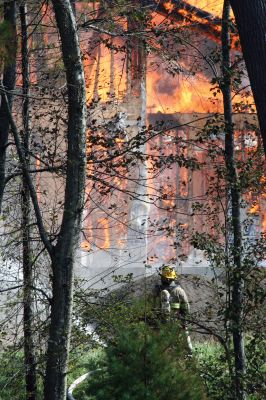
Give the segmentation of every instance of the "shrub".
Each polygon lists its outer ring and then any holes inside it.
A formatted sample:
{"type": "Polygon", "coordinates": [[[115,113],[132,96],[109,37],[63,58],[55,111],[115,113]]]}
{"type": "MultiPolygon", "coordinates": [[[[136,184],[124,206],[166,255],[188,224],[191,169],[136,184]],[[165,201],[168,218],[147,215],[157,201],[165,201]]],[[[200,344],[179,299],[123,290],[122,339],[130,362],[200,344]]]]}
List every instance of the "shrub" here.
{"type": "Polygon", "coordinates": [[[100,370],[96,371],[86,384],[86,394],[95,400],[104,400],[108,399],[117,400],[152,400],[156,399],[165,400],[203,400],[205,397],[200,380],[195,371],[194,362],[187,354],[184,334],[177,324],[172,323],[160,325],[157,329],[152,328],[143,322],[139,322],[126,327],[120,327],[114,340],[106,349],[105,356],[99,366],[100,370]]]}

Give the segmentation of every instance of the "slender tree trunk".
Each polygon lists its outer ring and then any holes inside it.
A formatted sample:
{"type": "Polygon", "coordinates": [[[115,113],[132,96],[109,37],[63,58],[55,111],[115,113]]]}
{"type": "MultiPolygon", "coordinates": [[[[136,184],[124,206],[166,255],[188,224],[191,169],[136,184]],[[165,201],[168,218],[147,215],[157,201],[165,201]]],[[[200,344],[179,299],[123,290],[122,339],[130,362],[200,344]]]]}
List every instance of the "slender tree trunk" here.
{"type": "Polygon", "coordinates": [[[73,12],[76,17],[76,0],[70,0],[73,12]]]}
{"type": "MultiPolygon", "coordinates": [[[[23,269],[24,291],[23,299],[24,317],[23,321],[24,329],[24,358],[25,370],[26,400],[35,400],[37,392],[36,365],[34,334],[34,328],[33,323],[34,319],[33,302],[33,291],[34,281],[31,259],[30,228],[30,212],[31,208],[30,195],[25,174],[23,174],[22,183],[22,196],[21,200],[22,220],[22,230],[23,238],[22,242],[23,248],[23,269]]],[[[21,26],[21,46],[22,66],[23,96],[23,107],[22,111],[23,123],[23,144],[25,159],[29,168],[29,159],[28,154],[30,138],[30,126],[29,103],[30,80],[29,59],[27,17],[27,7],[25,3],[19,7],[21,26]]]]}
{"type": "Polygon", "coordinates": [[[78,242],[80,232],[81,218],[84,200],[86,165],[86,107],[85,84],[83,66],[80,51],[76,24],[72,8],[69,0],[52,0],[53,6],[61,40],[63,59],[65,67],[68,90],[68,130],[67,139],[68,143],[65,199],[62,223],[57,243],[52,254],[53,284],[53,296],[51,310],[51,322],[49,334],[44,394],[44,400],[62,400],[66,399],[67,381],[67,366],[71,325],[73,276],[73,267],[75,259],[75,252],[78,242]]]}
{"type": "MultiPolygon", "coordinates": [[[[13,32],[13,38],[10,42],[5,45],[7,53],[9,54],[9,60],[5,60],[4,64],[3,79],[3,86],[6,91],[8,91],[7,96],[9,106],[12,110],[12,103],[13,97],[10,92],[14,90],[16,79],[16,54],[17,44],[16,21],[16,1],[6,1],[4,4],[4,19],[8,26],[13,32]]],[[[0,213],[2,208],[2,203],[5,185],[6,156],[7,146],[8,141],[9,123],[9,118],[7,108],[5,105],[5,101],[3,101],[3,95],[1,96],[0,115],[0,213]]]]}
{"type": "Polygon", "coordinates": [[[44,400],[65,400],[67,385],[67,366],[71,325],[73,280],[73,267],[81,226],[81,218],[84,202],[86,167],[86,96],[83,66],[80,51],[75,18],[69,0],[53,0],[53,6],[61,39],[62,51],[68,89],[68,121],[67,144],[67,160],[66,175],[65,198],[62,222],[56,246],[51,244],[44,225],[35,190],[27,165],[17,126],[12,115],[6,94],[1,84],[0,90],[7,112],[23,173],[26,179],[35,213],[40,236],[52,260],[53,278],[53,295],[51,309],[51,320],[49,333],[44,391],[44,400]]]}
{"type": "Polygon", "coordinates": [[[265,155],[266,153],[266,81],[265,77],[266,65],[266,48],[265,44],[266,22],[266,4],[265,0],[231,0],[230,2],[235,16],[240,38],[241,45],[248,72],[257,110],[261,133],[263,139],[265,155]]]}
{"type": "Polygon", "coordinates": [[[223,78],[222,89],[224,104],[225,134],[225,157],[231,202],[231,211],[233,235],[233,254],[234,264],[232,274],[232,292],[231,317],[235,363],[235,400],[245,400],[246,396],[244,386],[244,381],[246,369],[245,362],[244,337],[243,330],[243,314],[244,292],[244,280],[242,268],[242,234],[241,223],[240,208],[241,197],[237,172],[234,156],[234,137],[233,110],[231,96],[231,74],[230,51],[230,35],[229,31],[230,15],[230,4],[229,0],[225,0],[224,3],[222,29],[222,66],[223,78]]]}
{"type": "MultiPolygon", "coordinates": [[[[130,116],[134,118],[134,127],[129,133],[129,138],[138,135],[146,124],[146,70],[147,58],[145,38],[137,36],[137,32],[141,31],[145,29],[145,24],[136,18],[134,12],[128,18],[128,30],[136,32],[136,36],[130,37],[128,41],[127,56],[127,111],[130,116]]],[[[135,197],[132,201],[130,211],[130,224],[128,232],[128,246],[130,249],[130,255],[134,263],[140,267],[143,267],[143,261],[147,261],[147,224],[149,208],[146,202],[147,198],[147,164],[143,161],[138,161],[131,175],[134,179],[134,183],[129,181],[129,188],[134,192],[135,197]]],[[[141,5],[135,0],[132,3],[136,10],[140,9],[141,5]]],[[[141,153],[146,153],[146,143],[138,149],[141,153]]]]}

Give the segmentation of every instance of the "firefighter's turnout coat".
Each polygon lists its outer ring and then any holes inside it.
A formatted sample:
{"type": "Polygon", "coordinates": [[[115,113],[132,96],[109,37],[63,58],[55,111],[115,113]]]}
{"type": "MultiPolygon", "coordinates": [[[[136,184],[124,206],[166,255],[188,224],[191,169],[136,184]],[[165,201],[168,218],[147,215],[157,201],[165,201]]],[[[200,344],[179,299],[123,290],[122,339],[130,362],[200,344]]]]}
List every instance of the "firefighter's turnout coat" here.
{"type": "Polygon", "coordinates": [[[184,290],[178,282],[173,281],[169,284],[160,284],[156,285],[153,293],[154,299],[154,305],[155,309],[160,315],[162,320],[175,319],[179,319],[184,330],[187,338],[187,342],[189,350],[192,351],[192,345],[190,337],[187,328],[186,323],[186,319],[190,311],[190,307],[188,299],[186,294],[184,290]]]}
{"type": "Polygon", "coordinates": [[[162,315],[170,315],[182,318],[187,318],[185,317],[189,314],[190,310],[189,302],[186,294],[184,290],[178,282],[174,281],[169,284],[160,284],[155,286],[154,294],[156,306],[157,309],[160,308],[162,315]]]}

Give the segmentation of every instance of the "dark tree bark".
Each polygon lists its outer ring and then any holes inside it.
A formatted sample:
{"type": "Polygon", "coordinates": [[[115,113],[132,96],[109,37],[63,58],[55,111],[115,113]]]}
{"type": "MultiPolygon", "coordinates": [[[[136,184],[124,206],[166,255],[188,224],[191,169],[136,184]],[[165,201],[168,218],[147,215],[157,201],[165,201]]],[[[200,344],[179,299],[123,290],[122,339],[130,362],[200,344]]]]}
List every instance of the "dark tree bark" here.
{"type": "Polygon", "coordinates": [[[244,59],[246,63],[248,73],[255,101],[265,153],[266,155],[266,81],[265,77],[266,65],[266,48],[265,44],[266,26],[266,2],[263,0],[230,0],[231,5],[235,16],[240,38],[244,59]]]}
{"type": "MultiPolygon", "coordinates": [[[[27,183],[27,179],[24,172],[22,180],[21,208],[22,214],[22,226],[23,266],[23,305],[24,349],[25,378],[26,388],[26,400],[35,400],[37,393],[36,364],[34,336],[34,317],[33,304],[34,300],[33,295],[34,280],[31,260],[30,227],[30,222],[31,206],[29,189],[27,183]]],[[[19,9],[21,25],[21,47],[22,69],[23,95],[23,107],[22,111],[23,127],[23,147],[25,159],[29,168],[29,159],[28,155],[30,138],[30,119],[29,110],[30,76],[29,59],[28,36],[27,8],[26,4],[22,4],[19,9]]]]}
{"type": "MultiPolygon", "coordinates": [[[[16,79],[16,54],[17,44],[16,21],[16,1],[6,1],[4,4],[4,19],[10,28],[13,32],[12,36],[13,36],[12,40],[6,44],[6,52],[10,55],[9,60],[5,60],[3,75],[3,87],[7,92],[7,97],[9,104],[9,106],[12,110],[12,103],[13,97],[10,92],[14,90],[16,79]]],[[[7,108],[5,105],[5,101],[3,101],[3,95],[1,96],[0,117],[0,213],[2,208],[2,203],[5,186],[6,155],[8,139],[9,125],[9,118],[7,108]]]]}
{"type": "Polygon", "coordinates": [[[51,258],[53,274],[52,281],[52,291],[51,318],[48,343],[46,370],[44,386],[44,400],[65,400],[67,387],[67,366],[71,325],[73,278],[73,268],[76,248],[77,248],[81,224],[81,217],[84,204],[84,200],[86,169],[86,96],[83,66],[79,45],[76,23],[72,8],[69,0],[53,0],[53,6],[60,35],[68,90],[68,121],[67,144],[67,159],[65,197],[62,222],[56,246],[52,245],[45,228],[39,206],[35,188],[33,184],[16,124],[12,115],[7,96],[1,84],[0,91],[6,108],[22,170],[28,185],[40,236],[51,258]]]}
{"type": "Polygon", "coordinates": [[[71,324],[73,273],[74,258],[80,232],[81,216],[84,200],[86,165],[86,103],[84,74],[80,51],[76,24],[72,8],[69,0],[53,0],[52,2],[61,40],[63,58],[68,88],[68,131],[67,138],[68,142],[65,199],[63,217],[57,243],[52,253],[53,285],[53,294],[51,310],[51,321],[48,345],[44,395],[44,400],[62,400],[66,398],[67,382],[67,365],[71,324]]]}
{"type": "Polygon", "coordinates": [[[233,254],[234,266],[231,272],[232,278],[232,301],[230,307],[231,326],[233,338],[235,365],[235,389],[235,400],[245,400],[246,396],[244,388],[244,379],[246,370],[243,327],[244,285],[244,280],[242,268],[242,239],[241,218],[240,214],[241,208],[241,194],[239,188],[239,180],[235,163],[234,144],[234,135],[233,112],[231,92],[231,73],[230,50],[230,34],[229,30],[230,16],[230,0],[225,0],[224,3],[222,29],[222,66],[223,80],[221,87],[223,95],[225,128],[225,158],[231,205],[231,213],[233,236],[233,254]]]}

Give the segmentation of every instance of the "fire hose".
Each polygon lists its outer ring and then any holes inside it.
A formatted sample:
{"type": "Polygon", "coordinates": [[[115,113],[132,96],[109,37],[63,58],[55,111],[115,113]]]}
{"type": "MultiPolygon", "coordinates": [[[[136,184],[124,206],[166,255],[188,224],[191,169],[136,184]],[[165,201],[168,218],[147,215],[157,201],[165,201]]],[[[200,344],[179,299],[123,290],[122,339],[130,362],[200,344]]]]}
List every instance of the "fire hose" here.
{"type": "Polygon", "coordinates": [[[93,374],[96,372],[100,371],[102,369],[97,369],[93,371],[91,371],[82,375],[75,380],[70,386],[67,393],[67,400],[77,400],[73,397],[73,393],[76,388],[83,382],[93,374]]]}

